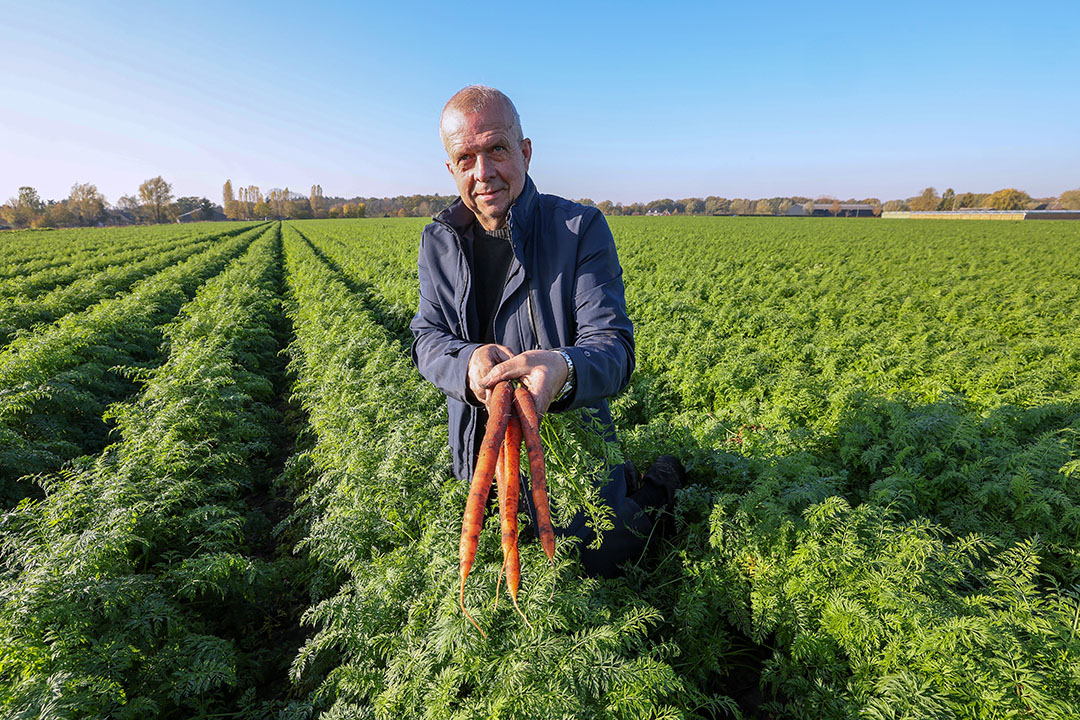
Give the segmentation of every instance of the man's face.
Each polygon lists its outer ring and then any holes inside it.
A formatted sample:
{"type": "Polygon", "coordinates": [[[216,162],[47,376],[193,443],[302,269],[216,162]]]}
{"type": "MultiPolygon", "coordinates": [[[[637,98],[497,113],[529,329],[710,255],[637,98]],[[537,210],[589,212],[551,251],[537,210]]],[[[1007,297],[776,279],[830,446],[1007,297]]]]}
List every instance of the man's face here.
{"type": "Polygon", "coordinates": [[[509,111],[499,103],[492,103],[481,112],[467,115],[455,110],[449,110],[442,119],[442,129],[448,155],[447,167],[454,178],[459,193],[464,203],[473,213],[484,228],[490,231],[504,226],[509,207],[522,191],[531,156],[531,143],[530,139],[517,140],[509,111]]]}

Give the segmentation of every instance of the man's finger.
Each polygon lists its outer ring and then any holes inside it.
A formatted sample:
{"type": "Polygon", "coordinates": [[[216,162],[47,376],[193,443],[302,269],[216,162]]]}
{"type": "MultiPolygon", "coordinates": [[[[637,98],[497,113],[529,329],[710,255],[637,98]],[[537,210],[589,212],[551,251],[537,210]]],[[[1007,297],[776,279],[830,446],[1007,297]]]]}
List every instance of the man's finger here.
{"type": "Polygon", "coordinates": [[[514,356],[494,366],[481,380],[482,385],[489,388],[504,380],[516,379],[521,377],[529,371],[529,367],[521,358],[521,356],[514,356]]]}
{"type": "Polygon", "coordinates": [[[554,397],[552,389],[548,387],[549,383],[547,380],[541,380],[532,373],[523,377],[522,382],[533,397],[534,404],[540,414],[545,414],[554,397]]]}

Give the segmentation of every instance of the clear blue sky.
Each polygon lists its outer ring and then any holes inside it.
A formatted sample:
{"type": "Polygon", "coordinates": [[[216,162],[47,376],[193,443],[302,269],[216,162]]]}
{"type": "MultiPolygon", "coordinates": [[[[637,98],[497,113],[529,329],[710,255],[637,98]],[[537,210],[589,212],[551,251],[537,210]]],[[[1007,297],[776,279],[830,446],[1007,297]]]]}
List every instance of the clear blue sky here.
{"type": "Polygon", "coordinates": [[[1042,3],[939,1],[892,4],[720,3],[673,4],[618,2],[481,3],[71,2],[0,0],[0,202],[30,184],[45,198],[65,198],[74,182],[94,182],[111,203],[160,173],[179,195],[205,195],[220,203],[222,183],[290,188],[305,193],[317,182],[329,196],[453,193],[437,133],[437,115],[448,96],[468,83],[498,86],[515,101],[534,147],[532,175],[543,192],[628,202],[665,197],[823,195],[892,198],[912,196],[925,186],[987,192],[1012,185],[1040,197],[1080,186],[1080,2],[1051,0],[1042,3]]]}

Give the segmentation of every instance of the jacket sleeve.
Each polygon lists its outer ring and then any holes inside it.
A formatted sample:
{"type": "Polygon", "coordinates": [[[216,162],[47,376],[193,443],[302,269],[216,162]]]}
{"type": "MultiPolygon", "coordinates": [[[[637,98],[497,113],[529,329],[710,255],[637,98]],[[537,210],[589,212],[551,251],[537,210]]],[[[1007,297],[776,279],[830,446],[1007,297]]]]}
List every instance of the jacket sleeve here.
{"type": "Polygon", "coordinates": [[[409,326],[414,338],[411,350],[412,360],[423,377],[435,385],[447,396],[464,402],[476,403],[467,389],[468,363],[473,351],[481,345],[468,342],[455,334],[440,303],[450,301],[454,296],[454,281],[448,274],[455,271],[438,261],[432,246],[435,244],[426,230],[421,239],[418,264],[420,292],[419,309],[409,326]]]}
{"type": "Polygon", "coordinates": [[[627,314],[621,268],[612,234],[602,214],[593,210],[582,219],[573,296],[575,333],[573,345],[564,348],[574,362],[576,377],[575,389],[571,397],[560,403],[557,410],[569,410],[592,405],[619,392],[627,385],[635,365],[633,327],[627,314]]]}

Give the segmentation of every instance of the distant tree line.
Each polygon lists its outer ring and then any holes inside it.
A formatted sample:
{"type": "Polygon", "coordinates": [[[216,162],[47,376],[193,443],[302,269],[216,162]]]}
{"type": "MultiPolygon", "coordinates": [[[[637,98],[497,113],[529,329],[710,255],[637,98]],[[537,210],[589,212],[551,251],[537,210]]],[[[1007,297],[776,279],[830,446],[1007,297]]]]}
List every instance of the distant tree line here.
{"type": "MultiPolygon", "coordinates": [[[[795,204],[801,206],[806,214],[812,214],[815,208],[838,214],[843,205],[857,204],[872,206],[875,215],[891,210],[990,208],[995,209],[1080,209],[1080,189],[1064,192],[1058,197],[1033,199],[1026,193],[1013,189],[1004,189],[990,194],[972,193],[956,194],[950,187],[940,196],[934,188],[927,188],[919,195],[910,198],[883,202],[879,198],[849,199],[843,200],[829,196],[813,198],[804,196],[760,198],[728,198],[713,196],[675,200],[666,198],[640,203],[623,204],[607,200],[596,202],[587,197],[577,201],[598,208],[606,215],[680,214],[701,215],[786,215],[795,204]]],[[[432,217],[458,198],[454,195],[419,195],[383,197],[326,198],[327,217],[432,217]],[[359,215],[348,211],[359,207],[359,215]]]]}
{"type": "Polygon", "coordinates": [[[335,207],[340,208],[358,204],[364,207],[367,217],[432,217],[448,206],[457,199],[457,195],[441,195],[437,194],[425,195],[416,194],[407,196],[401,195],[393,197],[355,197],[348,200],[341,198],[332,198],[331,217],[335,207]]]}
{"type": "Polygon", "coordinates": [[[951,187],[939,196],[935,188],[925,188],[918,196],[883,202],[877,198],[853,199],[841,200],[830,196],[813,198],[798,196],[751,199],[745,198],[730,199],[716,196],[675,200],[664,198],[645,203],[634,203],[625,205],[607,200],[596,202],[589,198],[582,198],[577,202],[597,207],[606,215],[682,214],[697,215],[786,215],[796,205],[801,206],[805,214],[810,215],[815,208],[828,210],[833,214],[840,214],[842,206],[854,204],[871,206],[876,216],[883,211],[956,210],[975,208],[1007,210],[1057,209],[1080,210],[1080,189],[1063,192],[1059,197],[1033,198],[1023,191],[1009,188],[990,193],[956,193],[951,187]]]}
{"type": "Polygon", "coordinates": [[[193,219],[218,219],[223,217],[222,208],[204,197],[191,196],[174,199],[171,184],[159,176],[143,181],[136,194],[121,196],[115,205],[111,205],[92,183],[75,183],[67,199],[43,201],[35,188],[28,186],[19,187],[18,195],[0,206],[0,224],[14,228],[70,227],[172,222],[181,217],[193,219]]]}
{"type": "MultiPolygon", "coordinates": [[[[20,186],[17,196],[0,205],[0,225],[13,228],[62,227],[172,222],[178,219],[199,220],[302,219],[380,217],[431,217],[456,200],[456,196],[435,194],[386,197],[325,197],[321,185],[313,185],[307,196],[285,189],[273,189],[264,194],[255,184],[234,189],[230,179],[225,182],[220,206],[204,197],[173,197],[171,184],[159,176],[142,182],[136,194],[121,196],[114,206],[109,204],[93,183],[75,183],[67,199],[43,201],[34,187],[20,186]]],[[[578,202],[599,208],[605,215],[677,214],[682,215],[787,215],[796,204],[807,215],[824,210],[840,215],[842,206],[854,204],[870,206],[876,216],[884,211],[960,210],[974,208],[1009,210],[1046,209],[1080,210],[1080,189],[1065,191],[1059,197],[1033,198],[1021,190],[1007,188],[991,193],[957,193],[950,187],[940,194],[930,186],[914,197],[884,201],[874,198],[840,200],[831,196],[813,198],[801,196],[750,199],[713,196],[675,200],[668,198],[629,204],[583,198],[578,202]]]]}
{"type": "Polygon", "coordinates": [[[1080,189],[1065,191],[1059,197],[1033,198],[1023,191],[1012,188],[1005,188],[989,194],[977,193],[957,193],[950,187],[939,195],[934,187],[927,187],[917,196],[903,200],[893,200],[885,203],[883,210],[888,211],[944,211],[972,209],[1019,210],[1050,209],[1080,210],[1080,189]]]}

